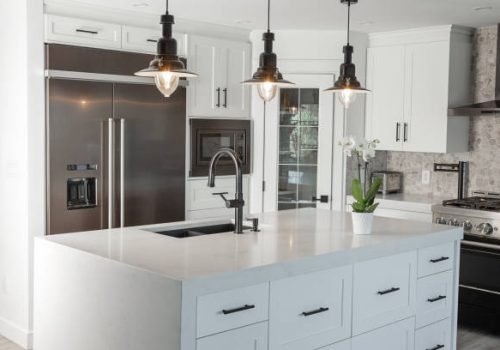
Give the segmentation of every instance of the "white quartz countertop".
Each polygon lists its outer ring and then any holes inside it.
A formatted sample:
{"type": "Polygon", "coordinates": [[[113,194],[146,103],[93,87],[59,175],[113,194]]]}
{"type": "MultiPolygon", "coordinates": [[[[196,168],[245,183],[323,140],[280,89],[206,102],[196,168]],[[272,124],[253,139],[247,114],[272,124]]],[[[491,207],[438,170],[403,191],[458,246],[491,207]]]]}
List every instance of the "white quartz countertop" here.
{"type": "Polygon", "coordinates": [[[208,223],[213,224],[228,222],[223,220],[206,220],[85,232],[48,236],[40,239],[166,276],[172,279],[182,281],[262,267],[282,263],[292,263],[309,257],[320,256],[331,259],[335,258],[346,261],[354,258],[358,260],[375,255],[391,254],[443,243],[462,238],[462,230],[448,226],[375,217],[373,234],[365,236],[352,235],[351,213],[342,213],[316,209],[303,209],[260,214],[260,233],[248,232],[241,235],[225,233],[178,239],[147,231],[147,230],[167,228],[183,228],[208,223]]]}
{"type": "MultiPolygon", "coordinates": [[[[433,205],[440,204],[445,200],[452,199],[448,197],[446,198],[438,196],[403,193],[393,193],[395,194],[377,195],[376,199],[380,204],[380,208],[388,209],[405,210],[419,212],[430,213],[433,205]]],[[[352,203],[354,199],[350,195],[347,198],[347,204],[352,203]]]]}

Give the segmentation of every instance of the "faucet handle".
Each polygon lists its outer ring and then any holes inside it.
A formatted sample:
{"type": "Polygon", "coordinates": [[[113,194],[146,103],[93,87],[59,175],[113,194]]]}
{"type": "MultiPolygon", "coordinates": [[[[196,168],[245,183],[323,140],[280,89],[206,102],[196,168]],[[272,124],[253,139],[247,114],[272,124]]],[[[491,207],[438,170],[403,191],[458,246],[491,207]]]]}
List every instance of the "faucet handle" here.
{"type": "Polygon", "coordinates": [[[256,232],[260,232],[259,227],[259,218],[247,218],[247,220],[252,222],[252,230],[250,231],[256,232]]]}

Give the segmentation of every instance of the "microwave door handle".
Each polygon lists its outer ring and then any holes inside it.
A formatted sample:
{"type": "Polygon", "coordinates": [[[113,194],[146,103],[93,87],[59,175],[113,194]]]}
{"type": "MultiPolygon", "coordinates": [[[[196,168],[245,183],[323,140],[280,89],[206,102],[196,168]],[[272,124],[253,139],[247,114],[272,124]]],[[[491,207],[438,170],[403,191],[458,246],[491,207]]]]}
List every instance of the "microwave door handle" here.
{"type": "Polygon", "coordinates": [[[125,220],[124,212],[125,210],[125,178],[124,174],[125,170],[125,119],[121,117],[120,122],[120,227],[124,228],[125,220]]]}
{"type": "Polygon", "coordinates": [[[115,164],[114,157],[114,147],[115,137],[114,122],[113,118],[109,118],[108,121],[108,228],[113,228],[114,208],[114,168],[115,164]]]}

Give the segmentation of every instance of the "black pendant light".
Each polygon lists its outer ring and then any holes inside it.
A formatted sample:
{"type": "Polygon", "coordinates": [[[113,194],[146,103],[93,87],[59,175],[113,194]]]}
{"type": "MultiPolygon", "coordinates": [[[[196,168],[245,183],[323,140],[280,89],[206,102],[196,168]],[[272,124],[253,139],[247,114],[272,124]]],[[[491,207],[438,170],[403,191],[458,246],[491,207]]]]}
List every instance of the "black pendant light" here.
{"type": "Polygon", "coordinates": [[[341,4],[346,4],[348,8],[347,44],[343,47],[344,61],[340,68],[340,74],[333,87],[325,90],[327,92],[337,93],[339,99],[346,109],[350,107],[350,106],[355,100],[358,94],[365,94],[371,91],[362,87],[356,77],[355,66],[352,62],[353,46],[350,45],[350,12],[351,4],[357,4],[359,0],[341,0],[341,4]]]}
{"type": "Polygon", "coordinates": [[[138,76],[149,77],[154,77],[157,88],[165,97],[169,97],[177,89],[180,78],[190,78],[197,77],[197,74],[187,71],[184,64],[179,58],[177,51],[177,41],[172,35],[172,26],[175,22],[173,16],[169,14],[169,2],[166,0],[166,13],[161,16],[162,36],[158,41],[157,46],[157,54],[154,59],[150,62],[149,67],[134,74],[138,76]]]}
{"type": "Polygon", "coordinates": [[[252,85],[256,86],[260,97],[266,102],[271,101],[276,95],[278,88],[283,87],[292,86],[296,84],[283,79],[283,75],[279,71],[277,67],[277,57],[275,53],[273,53],[273,43],[275,36],[270,30],[270,0],[268,0],[268,9],[267,32],[263,33],[264,51],[260,56],[259,67],[251,79],[244,81],[243,84],[252,85]]]}

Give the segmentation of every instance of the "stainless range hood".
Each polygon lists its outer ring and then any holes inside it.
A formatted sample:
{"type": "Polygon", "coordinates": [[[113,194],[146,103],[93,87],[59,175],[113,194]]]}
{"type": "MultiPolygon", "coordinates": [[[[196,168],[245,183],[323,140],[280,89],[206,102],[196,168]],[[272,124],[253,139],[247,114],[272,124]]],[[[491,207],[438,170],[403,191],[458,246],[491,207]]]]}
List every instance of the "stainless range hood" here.
{"type": "Polygon", "coordinates": [[[500,24],[498,25],[497,46],[496,68],[495,81],[495,100],[472,104],[453,108],[450,108],[448,114],[451,116],[475,116],[483,114],[495,114],[500,113],[500,24]]]}

